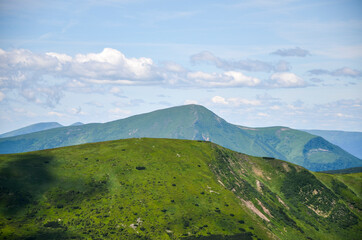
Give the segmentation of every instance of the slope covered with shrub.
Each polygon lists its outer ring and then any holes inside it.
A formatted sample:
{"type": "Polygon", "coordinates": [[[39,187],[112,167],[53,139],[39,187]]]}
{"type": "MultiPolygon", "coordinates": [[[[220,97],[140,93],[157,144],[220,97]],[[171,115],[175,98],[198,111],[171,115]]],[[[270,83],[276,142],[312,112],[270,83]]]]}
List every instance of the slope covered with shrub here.
{"type": "Polygon", "coordinates": [[[87,144],[49,150],[18,154],[0,155],[0,238],[5,239],[297,239],[359,239],[361,228],[361,218],[358,204],[362,199],[355,182],[361,180],[354,175],[346,174],[349,178],[336,178],[332,175],[310,172],[301,167],[277,159],[253,157],[235,152],[209,142],[197,141],[160,139],[129,139],[115,141],[87,144]]]}

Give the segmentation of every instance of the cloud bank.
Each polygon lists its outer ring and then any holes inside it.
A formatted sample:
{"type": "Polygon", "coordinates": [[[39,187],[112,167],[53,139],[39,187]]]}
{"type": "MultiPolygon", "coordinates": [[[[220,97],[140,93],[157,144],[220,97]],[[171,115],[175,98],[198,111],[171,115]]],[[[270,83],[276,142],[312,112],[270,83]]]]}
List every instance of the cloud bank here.
{"type": "Polygon", "coordinates": [[[355,78],[362,77],[362,72],[357,70],[346,67],[345,67],[331,71],[323,69],[314,69],[309,71],[310,74],[315,75],[327,75],[337,77],[350,77],[355,78]]]}
{"type": "Polygon", "coordinates": [[[193,64],[203,64],[201,63],[213,65],[221,69],[226,70],[240,70],[252,72],[261,72],[284,71],[290,71],[290,66],[286,61],[281,61],[276,64],[274,64],[258,60],[249,60],[251,59],[243,60],[227,60],[220,58],[216,56],[212,53],[208,51],[204,51],[197,54],[191,56],[190,59],[193,64]]]}
{"type": "Polygon", "coordinates": [[[28,101],[51,107],[58,104],[66,91],[81,92],[107,92],[119,96],[123,95],[121,89],[115,86],[134,85],[154,85],[166,87],[217,88],[245,87],[254,88],[288,88],[309,86],[301,78],[287,71],[291,68],[288,63],[282,61],[275,65],[256,60],[234,61],[227,61],[219,58],[208,52],[203,52],[190,57],[196,63],[201,62],[212,63],[225,71],[219,72],[191,71],[174,62],[168,62],[158,65],[150,58],[145,57],[133,58],[126,57],[122,52],[111,48],[105,48],[102,52],[96,53],[78,54],[72,57],[66,54],[51,52],[39,54],[23,49],[16,49],[8,51],[0,50],[0,101],[6,98],[6,93],[10,91],[16,92],[28,101]],[[276,71],[270,77],[265,80],[255,77],[246,75],[240,70],[265,72],[276,71]]]}
{"type": "Polygon", "coordinates": [[[279,49],[274,52],[273,52],[270,54],[277,55],[284,57],[305,57],[309,55],[310,55],[309,51],[301,48],[299,47],[294,47],[296,48],[283,49],[279,49]]]}

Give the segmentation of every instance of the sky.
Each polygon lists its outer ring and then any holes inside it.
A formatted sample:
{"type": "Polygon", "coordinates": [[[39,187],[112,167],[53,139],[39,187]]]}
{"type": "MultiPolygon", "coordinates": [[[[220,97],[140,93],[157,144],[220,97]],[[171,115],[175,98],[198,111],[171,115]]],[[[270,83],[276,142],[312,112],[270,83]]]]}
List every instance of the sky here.
{"type": "Polygon", "coordinates": [[[299,129],[312,129],[362,131],[362,0],[247,0],[243,1],[231,0],[218,1],[214,0],[102,0],[53,1],[39,0],[0,0],[0,134],[38,122],[58,122],[64,125],[75,123],[107,122],[159,109],[188,104],[201,104],[231,123],[251,127],[284,126],[299,129]]]}

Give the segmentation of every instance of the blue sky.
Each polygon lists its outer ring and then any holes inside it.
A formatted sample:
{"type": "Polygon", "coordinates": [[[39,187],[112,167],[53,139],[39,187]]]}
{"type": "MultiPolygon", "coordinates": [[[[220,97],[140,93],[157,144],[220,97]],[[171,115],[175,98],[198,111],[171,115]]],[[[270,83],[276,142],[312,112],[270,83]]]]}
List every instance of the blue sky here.
{"type": "Polygon", "coordinates": [[[77,122],[105,122],[158,109],[192,103],[204,105],[231,123],[253,127],[281,125],[301,129],[330,129],[362,132],[362,2],[347,0],[303,1],[293,0],[214,1],[208,0],[191,1],[162,0],[112,0],[98,1],[88,0],[68,1],[14,0],[0,2],[0,132],[5,132],[38,122],[54,121],[67,125],[77,122]]]}

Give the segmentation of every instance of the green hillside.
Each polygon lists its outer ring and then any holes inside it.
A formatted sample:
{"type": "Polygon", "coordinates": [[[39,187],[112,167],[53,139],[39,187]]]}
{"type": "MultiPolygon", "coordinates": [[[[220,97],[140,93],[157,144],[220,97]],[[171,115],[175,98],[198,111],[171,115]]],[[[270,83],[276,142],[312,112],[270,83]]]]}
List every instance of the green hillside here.
{"type": "Polygon", "coordinates": [[[312,134],[317,135],[322,137],[328,141],[342,148],[348,152],[359,158],[362,158],[362,132],[352,132],[342,131],[320,130],[302,130],[304,131],[312,134]]]}
{"type": "Polygon", "coordinates": [[[361,173],[362,171],[362,167],[354,167],[356,168],[351,168],[336,170],[324,171],[324,173],[335,174],[342,174],[357,173],[361,173]]]}
{"type": "Polygon", "coordinates": [[[0,155],[0,239],[207,239],[359,239],[362,230],[361,215],[361,174],[332,175],[321,173],[312,173],[299,166],[275,159],[253,157],[228,150],[211,142],[163,139],[129,139],[98,143],[94,143],[28,153],[0,155]]]}
{"type": "Polygon", "coordinates": [[[283,127],[257,128],[250,128],[238,126],[229,123],[204,107],[196,105],[185,105],[156,111],[102,124],[87,124],[79,126],[72,126],[59,128],[8,138],[0,139],[0,153],[16,153],[74,145],[85,143],[140,137],[185,139],[196,140],[208,140],[233,150],[255,156],[266,156],[286,160],[300,165],[315,171],[331,170],[362,166],[362,160],[355,157],[323,139],[314,135],[305,132],[283,127]]]}

